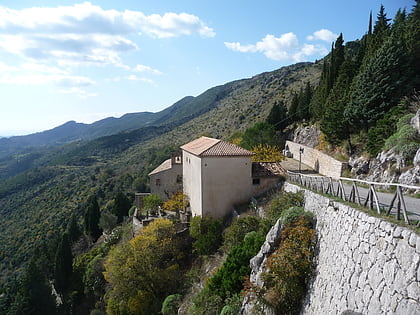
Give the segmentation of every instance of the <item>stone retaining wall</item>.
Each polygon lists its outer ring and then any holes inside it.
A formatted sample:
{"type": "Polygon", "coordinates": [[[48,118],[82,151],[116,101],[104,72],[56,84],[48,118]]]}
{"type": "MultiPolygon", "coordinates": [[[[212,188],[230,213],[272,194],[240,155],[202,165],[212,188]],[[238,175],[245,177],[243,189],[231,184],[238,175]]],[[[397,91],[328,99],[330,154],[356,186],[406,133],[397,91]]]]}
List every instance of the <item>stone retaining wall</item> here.
{"type": "MultiPolygon", "coordinates": [[[[317,266],[301,314],[420,314],[420,236],[409,230],[375,217],[370,216],[362,212],[340,203],[332,201],[326,197],[305,190],[305,210],[315,213],[317,220],[316,228],[318,240],[317,257],[317,266]]],[[[285,190],[295,192],[302,190],[299,186],[286,183],[285,190]]]]}
{"type": "Polygon", "coordinates": [[[287,141],[285,146],[293,156],[294,159],[299,160],[300,152],[299,154],[299,149],[302,148],[303,152],[301,155],[301,162],[309,166],[321,174],[326,176],[335,177],[340,177],[343,171],[347,164],[339,161],[316,149],[309,147],[291,141],[287,141]]]}

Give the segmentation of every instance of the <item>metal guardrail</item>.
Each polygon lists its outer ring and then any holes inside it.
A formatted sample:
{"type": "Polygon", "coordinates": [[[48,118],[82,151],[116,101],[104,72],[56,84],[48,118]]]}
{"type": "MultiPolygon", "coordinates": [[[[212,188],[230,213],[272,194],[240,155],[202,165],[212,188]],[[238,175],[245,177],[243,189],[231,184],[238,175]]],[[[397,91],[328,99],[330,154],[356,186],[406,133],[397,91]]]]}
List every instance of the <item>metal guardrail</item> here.
{"type": "Polygon", "coordinates": [[[376,208],[377,213],[380,214],[381,210],[379,199],[375,186],[385,186],[387,187],[396,186],[396,191],[387,209],[386,214],[389,215],[392,209],[396,208],[396,216],[397,220],[401,220],[401,211],[404,218],[405,223],[409,225],[409,222],[406,205],[402,191],[402,188],[416,190],[420,190],[420,186],[414,186],[392,183],[384,183],[372,182],[356,179],[341,177],[336,178],[316,175],[311,175],[287,171],[287,178],[289,181],[297,183],[305,187],[322,193],[331,194],[344,200],[362,205],[371,209],[376,208]],[[355,183],[361,183],[368,186],[368,193],[363,203],[360,195],[359,188],[355,183]],[[346,195],[343,182],[351,182],[350,194],[346,195]]]}

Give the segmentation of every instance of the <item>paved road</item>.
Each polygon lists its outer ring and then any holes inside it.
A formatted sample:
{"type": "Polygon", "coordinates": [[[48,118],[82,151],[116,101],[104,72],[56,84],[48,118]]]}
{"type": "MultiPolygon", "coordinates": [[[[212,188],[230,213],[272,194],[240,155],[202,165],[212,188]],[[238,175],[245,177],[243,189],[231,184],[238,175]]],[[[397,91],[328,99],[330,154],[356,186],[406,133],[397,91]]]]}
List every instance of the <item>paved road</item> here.
{"type": "MultiPolygon", "coordinates": [[[[420,220],[420,199],[404,195],[404,199],[409,215],[409,220],[420,220]]],[[[394,196],[394,193],[377,192],[380,207],[388,210],[394,196]]],[[[281,164],[285,169],[290,171],[297,172],[299,171],[299,161],[290,158],[286,158],[281,164]]],[[[369,190],[370,189],[358,186],[359,195],[360,195],[361,202],[363,205],[368,195],[369,190]]],[[[301,164],[302,173],[313,175],[319,175],[312,169],[308,165],[301,164]]],[[[349,185],[344,182],[343,184],[347,200],[349,196],[351,191],[351,185],[349,185]]],[[[392,214],[396,214],[396,200],[394,203],[394,207],[391,212],[392,214]]],[[[334,188],[336,192],[337,189],[337,183],[334,183],[334,188]]],[[[401,214],[401,218],[403,218],[402,213],[401,214]]]]}

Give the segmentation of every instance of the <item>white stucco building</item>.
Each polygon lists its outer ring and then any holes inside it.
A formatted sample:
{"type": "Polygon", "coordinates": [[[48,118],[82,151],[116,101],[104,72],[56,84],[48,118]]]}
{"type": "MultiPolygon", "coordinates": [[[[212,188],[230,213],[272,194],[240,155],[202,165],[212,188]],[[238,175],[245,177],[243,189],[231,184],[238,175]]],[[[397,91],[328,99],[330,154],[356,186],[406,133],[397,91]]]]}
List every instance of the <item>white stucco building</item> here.
{"type": "Polygon", "coordinates": [[[167,200],[172,197],[175,193],[183,190],[182,177],[182,159],[180,155],[173,155],[171,158],[165,161],[154,170],[148,174],[150,179],[150,185],[151,193],[158,194],[163,200],[167,200]]]}
{"type": "Polygon", "coordinates": [[[209,216],[217,218],[230,214],[234,206],[249,202],[252,197],[258,196],[280,183],[283,170],[278,162],[252,163],[252,157],[254,153],[238,146],[218,139],[202,137],[181,146],[181,157],[171,159],[164,162],[149,174],[151,191],[158,194],[165,199],[170,198],[173,193],[181,191],[188,196],[190,209],[193,216],[209,216]]]}
{"type": "Polygon", "coordinates": [[[229,143],[216,139],[205,137],[201,137],[181,147],[183,158],[183,188],[184,192],[189,198],[191,211],[193,216],[198,215],[202,216],[209,215],[216,218],[228,214],[232,209],[233,205],[246,202],[248,201],[251,195],[252,187],[252,157],[254,153],[229,143]]]}

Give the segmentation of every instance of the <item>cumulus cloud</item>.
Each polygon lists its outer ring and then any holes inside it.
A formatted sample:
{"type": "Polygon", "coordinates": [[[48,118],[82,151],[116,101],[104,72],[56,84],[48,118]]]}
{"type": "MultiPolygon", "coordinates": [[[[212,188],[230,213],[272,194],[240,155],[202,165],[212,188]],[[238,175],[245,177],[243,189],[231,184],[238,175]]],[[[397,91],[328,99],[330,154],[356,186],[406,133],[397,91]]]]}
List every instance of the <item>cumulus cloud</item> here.
{"type": "Polygon", "coordinates": [[[321,29],[321,30],[316,31],[311,35],[307,36],[307,39],[312,41],[315,40],[320,40],[328,42],[331,42],[335,40],[338,36],[338,35],[329,30],[325,29],[321,29]]]}
{"type": "Polygon", "coordinates": [[[135,75],[130,75],[126,77],[127,80],[134,81],[139,81],[148,83],[152,85],[155,85],[155,82],[152,80],[147,78],[141,77],[139,77],[135,75]]]}
{"type": "Polygon", "coordinates": [[[134,67],[133,71],[138,72],[142,72],[149,73],[157,75],[161,75],[162,73],[162,72],[149,66],[139,64],[134,67]]]}
{"type": "Polygon", "coordinates": [[[273,60],[287,62],[287,61],[296,62],[307,60],[309,56],[322,56],[328,53],[328,50],[324,47],[320,45],[300,44],[297,37],[294,33],[290,32],[277,37],[273,35],[269,34],[255,44],[248,44],[244,45],[238,42],[224,42],[225,46],[230,50],[245,53],[262,53],[268,58],[273,60]]]}
{"type": "MultiPolygon", "coordinates": [[[[140,64],[133,69],[123,63],[122,57],[124,53],[140,49],[134,41],[136,35],[142,35],[154,38],[166,38],[197,34],[203,38],[215,36],[215,32],[196,16],[188,13],[171,13],[146,15],[142,12],[129,10],[121,11],[103,9],[99,6],[87,2],[69,6],[47,7],[35,7],[18,10],[0,6],[0,50],[19,57],[23,59],[26,69],[22,66],[16,68],[20,71],[27,71],[19,76],[11,76],[3,77],[3,81],[12,82],[29,82],[28,78],[32,77],[37,82],[49,82],[54,81],[54,75],[68,75],[74,67],[85,66],[103,66],[110,65],[125,69],[161,75],[160,71],[140,64]],[[33,71],[51,75],[32,74],[33,71]]],[[[12,66],[0,63],[0,71],[12,71],[12,66]]]]}

